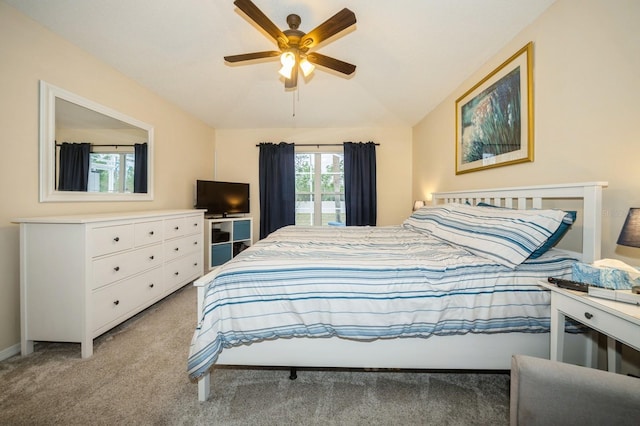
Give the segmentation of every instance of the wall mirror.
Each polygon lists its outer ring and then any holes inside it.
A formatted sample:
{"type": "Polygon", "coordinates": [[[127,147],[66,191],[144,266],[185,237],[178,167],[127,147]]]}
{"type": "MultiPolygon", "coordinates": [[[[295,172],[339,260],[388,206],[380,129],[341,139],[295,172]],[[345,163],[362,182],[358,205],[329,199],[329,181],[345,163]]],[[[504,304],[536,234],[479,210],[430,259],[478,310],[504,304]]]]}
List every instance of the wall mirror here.
{"type": "Polygon", "coordinates": [[[144,201],[153,200],[153,127],[147,124],[48,83],[40,80],[40,132],[39,136],[40,202],[89,201],[144,201]]]}

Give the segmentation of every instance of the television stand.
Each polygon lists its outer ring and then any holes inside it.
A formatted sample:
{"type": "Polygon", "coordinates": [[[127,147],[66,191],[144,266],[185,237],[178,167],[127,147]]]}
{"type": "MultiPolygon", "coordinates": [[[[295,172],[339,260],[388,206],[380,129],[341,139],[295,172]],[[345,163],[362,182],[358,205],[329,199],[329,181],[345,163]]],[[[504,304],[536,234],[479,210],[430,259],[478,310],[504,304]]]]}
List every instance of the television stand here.
{"type": "Polygon", "coordinates": [[[230,260],[245,249],[253,244],[253,237],[252,217],[205,217],[204,235],[205,245],[205,269],[207,272],[214,269],[230,260]]]}

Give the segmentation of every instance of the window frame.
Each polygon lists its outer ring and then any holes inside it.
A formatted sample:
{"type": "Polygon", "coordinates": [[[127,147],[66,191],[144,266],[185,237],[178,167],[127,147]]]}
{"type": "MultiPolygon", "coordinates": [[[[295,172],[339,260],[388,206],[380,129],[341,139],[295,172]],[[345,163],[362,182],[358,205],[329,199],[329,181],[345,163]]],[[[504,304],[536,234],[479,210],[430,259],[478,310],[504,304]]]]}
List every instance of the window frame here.
{"type": "MultiPolygon", "coordinates": [[[[296,190],[296,218],[298,213],[297,201],[299,195],[308,195],[313,204],[313,208],[311,226],[324,226],[322,211],[323,196],[327,195],[334,196],[340,196],[341,201],[344,205],[345,190],[344,192],[344,154],[342,149],[337,150],[306,151],[296,151],[294,155],[310,155],[312,160],[311,163],[313,172],[312,176],[313,182],[313,192],[299,192],[297,182],[295,186],[296,190]],[[341,173],[342,183],[342,192],[322,192],[322,177],[323,173],[322,166],[322,155],[337,155],[341,157],[343,166],[341,173]]],[[[340,212],[340,216],[344,218],[346,224],[346,207],[340,212]]],[[[299,173],[296,170],[296,179],[299,173]]]]}
{"type": "MultiPolygon", "coordinates": [[[[104,193],[108,194],[115,193],[134,193],[133,181],[131,182],[131,187],[127,189],[127,168],[130,162],[135,162],[134,149],[127,147],[114,147],[94,146],[90,154],[90,165],[88,173],[89,173],[90,177],[92,173],[99,173],[99,170],[104,170],[108,171],[109,167],[97,167],[94,165],[99,164],[94,162],[94,156],[104,155],[117,156],[118,166],[118,183],[117,188],[111,191],[93,191],[89,188],[88,192],[93,193],[104,193]],[[131,159],[127,160],[129,156],[131,159]]],[[[92,179],[89,177],[89,185],[91,186],[92,179]]],[[[98,180],[98,186],[100,183],[98,178],[98,180]]]]}

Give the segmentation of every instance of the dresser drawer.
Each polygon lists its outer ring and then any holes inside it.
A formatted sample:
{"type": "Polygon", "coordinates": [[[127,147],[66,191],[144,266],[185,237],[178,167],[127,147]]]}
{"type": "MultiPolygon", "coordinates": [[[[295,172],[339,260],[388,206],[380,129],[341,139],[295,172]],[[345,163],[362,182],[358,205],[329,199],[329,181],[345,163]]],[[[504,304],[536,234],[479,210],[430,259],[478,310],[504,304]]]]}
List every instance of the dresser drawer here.
{"type": "Polygon", "coordinates": [[[163,238],[163,222],[160,220],[157,221],[143,222],[136,223],[134,226],[134,243],[136,247],[160,242],[163,238]]]}
{"type": "Polygon", "coordinates": [[[203,218],[201,214],[197,216],[189,216],[184,219],[185,223],[185,235],[190,234],[201,234],[203,231],[203,218]]]}
{"type": "Polygon", "coordinates": [[[176,288],[187,283],[188,282],[201,276],[203,272],[202,258],[200,252],[195,252],[189,255],[165,264],[165,284],[167,290],[176,288]]]}
{"type": "Polygon", "coordinates": [[[107,284],[123,279],[148,269],[161,265],[163,260],[163,248],[162,244],[157,244],[153,246],[150,246],[120,254],[105,257],[93,261],[93,277],[92,288],[95,289],[107,284]]]}
{"type": "Polygon", "coordinates": [[[91,251],[91,255],[95,257],[112,253],[127,249],[132,248],[134,243],[134,224],[124,224],[122,225],[117,225],[94,228],[91,232],[90,237],[91,251]]]}
{"type": "Polygon", "coordinates": [[[186,223],[184,217],[174,218],[164,220],[164,235],[165,239],[168,239],[180,237],[186,235],[187,231],[186,223]]]}
{"type": "Polygon", "coordinates": [[[156,268],[113,285],[94,291],[92,295],[93,311],[93,328],[94,336],[100,333],[101,329],[106,326],[136,309],[151,302],[162,295],[162,268],[156,268]]]}
{"type": "Polygon", "coordinates": [[[166,241],[164,251],[166,260],[168,261],[193,252],[195,251],[199,251],[202,245],[202,234],[197,234],[177,239],[166,241]]]}

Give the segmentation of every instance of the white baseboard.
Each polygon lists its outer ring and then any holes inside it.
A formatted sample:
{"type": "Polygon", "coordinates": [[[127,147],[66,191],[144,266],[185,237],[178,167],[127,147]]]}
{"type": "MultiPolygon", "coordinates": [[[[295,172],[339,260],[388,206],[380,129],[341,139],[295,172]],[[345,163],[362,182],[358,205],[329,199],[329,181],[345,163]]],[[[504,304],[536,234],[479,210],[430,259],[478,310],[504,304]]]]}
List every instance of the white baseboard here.
{"type": "Polygon", "coordinates": [[[15,355],[20,354],[21,350],[20,348],[20,344],[19,343],[14,345],[0,351],[0,361],[2,361],[11,357],[15,355]]]}

